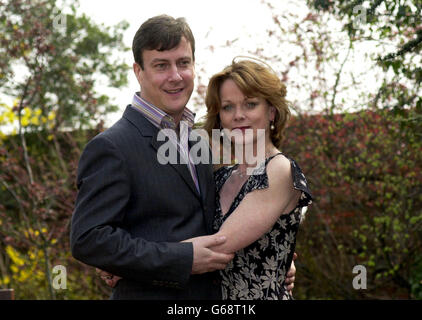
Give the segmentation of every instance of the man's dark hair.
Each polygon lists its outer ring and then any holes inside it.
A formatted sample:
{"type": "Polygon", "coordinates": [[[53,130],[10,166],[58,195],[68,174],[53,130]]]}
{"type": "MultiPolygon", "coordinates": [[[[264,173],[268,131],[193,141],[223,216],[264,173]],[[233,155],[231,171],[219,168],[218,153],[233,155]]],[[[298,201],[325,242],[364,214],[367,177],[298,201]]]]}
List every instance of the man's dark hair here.
{"type": "Polygon", "coordinates": [[[143,58],[142,54],[144,50],[154,50],[163,51],[172,49],[178,46],[183,36],[189,42],[192,50],[192,58],[195,60],[194,54],[195,50],[195,41],[191,29],[184,18],[178,18],[176,19],[167,15],[159,15],[149,19],[142,24],[136,33],[133,40],[132,49],[135,62],[138,63],[144,70],[143,58]]]}

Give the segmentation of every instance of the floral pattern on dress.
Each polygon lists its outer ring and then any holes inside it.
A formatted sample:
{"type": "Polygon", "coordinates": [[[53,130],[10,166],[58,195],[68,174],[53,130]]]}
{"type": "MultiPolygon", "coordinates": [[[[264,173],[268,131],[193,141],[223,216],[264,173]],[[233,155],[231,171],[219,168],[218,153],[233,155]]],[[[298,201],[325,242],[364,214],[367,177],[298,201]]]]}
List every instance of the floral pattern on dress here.
{"type": "MultiPolygon", "coordinates": [[[[293,187],[302,193],[297,205],[289,214],[281,215],[270,231],[265,234],[259,239],[247,247],[236,252],[234,258],[220,274],[222,279],[222,295],[224,300],[289,300],[294,298],[285,290],[284,281],[291,264],[296,243],[296,237],[302,216],[302,209],[312,203],[312,197],[307,185],[306,179],[297,163],[293,160],[288,158],[291,164],[293,187]]],[[[235,198],[227,213],[223,217],[220,202],[219,193],[224,184],[238,165],[220,168],[214,174],[216,185],[216,212],[213,227],[217,232],[223,223],[237,207],[246,194],[254,190],[268,188],[268,178],[266,170],[268,162],[278,154],[266,159],[246,181],[235,198]]]]}

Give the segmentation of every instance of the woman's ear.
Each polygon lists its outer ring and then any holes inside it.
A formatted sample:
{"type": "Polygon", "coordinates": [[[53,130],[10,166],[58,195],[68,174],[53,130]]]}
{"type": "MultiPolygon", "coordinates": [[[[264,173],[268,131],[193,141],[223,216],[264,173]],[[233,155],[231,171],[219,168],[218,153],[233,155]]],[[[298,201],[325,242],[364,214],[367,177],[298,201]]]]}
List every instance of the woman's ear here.
{"type": "Polygon", "coordinates": [[[269,109],[269,117],[270,121],[274,121],[275,120],[276,112],[277,111],[275,107],[274,106],[270,106],[269,109]]]}

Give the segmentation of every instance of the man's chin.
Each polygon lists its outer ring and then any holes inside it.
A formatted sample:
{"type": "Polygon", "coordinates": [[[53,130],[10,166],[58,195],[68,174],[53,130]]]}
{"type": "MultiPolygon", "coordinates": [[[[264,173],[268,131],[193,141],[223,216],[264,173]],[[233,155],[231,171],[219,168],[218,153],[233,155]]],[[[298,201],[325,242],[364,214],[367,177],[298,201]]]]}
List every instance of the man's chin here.
{"type": "Polygon", "coordinates": [[[176,105],[172,105],[166,104],[168,105],[164,108],[162,108],[162,110],[171,116],[175,116],[180,115],[182,114],[186,105],[180,105],[174,106],[176,105]]]}
{"type": "Polygon", "coordinates": [[[184,109],[186,106],[188,102],[188,100],[184,99],[183,100],[175,101],[169,101],[167,105],[169,110],[171,110],[175,112],[177,112],[184,109]]]}

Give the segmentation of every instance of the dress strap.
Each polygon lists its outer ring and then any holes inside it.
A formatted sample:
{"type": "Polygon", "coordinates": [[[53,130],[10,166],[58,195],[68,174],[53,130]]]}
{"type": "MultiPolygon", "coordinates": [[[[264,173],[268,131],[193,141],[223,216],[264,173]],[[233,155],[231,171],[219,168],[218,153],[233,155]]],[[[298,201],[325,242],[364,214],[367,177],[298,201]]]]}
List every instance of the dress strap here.
{"type": "Polygon", "coordinates": [[[276,154],[271,156],[266,159],[266,163],[268,163],[270,160],[279,155],[284,155],[282,154],[284,153],[280,152],[276,154]]]}

